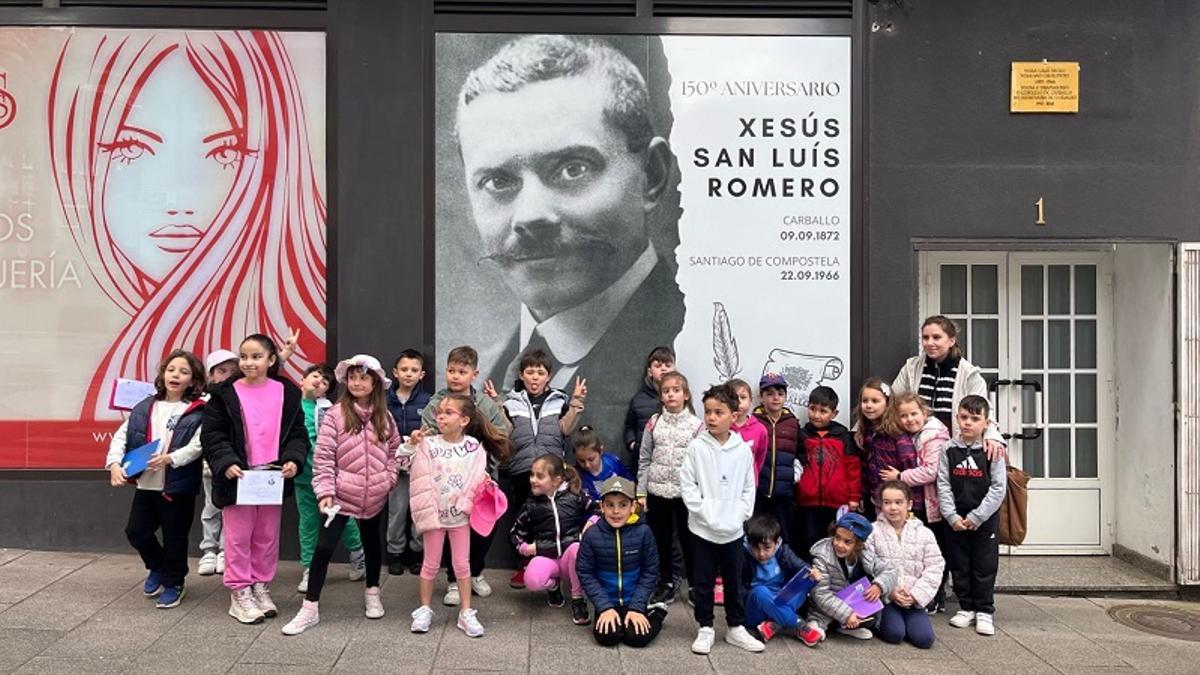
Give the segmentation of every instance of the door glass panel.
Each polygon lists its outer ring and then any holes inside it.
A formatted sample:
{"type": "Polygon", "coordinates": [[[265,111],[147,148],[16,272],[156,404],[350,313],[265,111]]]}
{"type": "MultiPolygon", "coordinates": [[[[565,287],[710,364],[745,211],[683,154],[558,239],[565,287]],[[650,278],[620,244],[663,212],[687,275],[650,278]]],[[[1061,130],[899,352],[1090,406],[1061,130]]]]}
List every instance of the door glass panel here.
{"type": "Polygon", "coordinates": [[[982,368],[997,368],[999,364],[999,324],[997,319],[975,319],[971,321],[972,327],[970,349],[971,347],[970,361],[982,368]]]}
{"type": "Polygon", "coordinates": [[[1062,315],[1069,314],[1071,310],[1070,305],[1070,265],[1049,265],[1048,269],[1047,282],[1047,301],[1048,309],[1047,314],[1062,315]]]}
{"type": "Polygon", "coordinates": [[[1048,476],[1052,478],[1071,478],[1071,429],[1049,429],[1048,476]]]}
{"type": "Polygon", "coordinates": [[[1098,433],[1096,428],[1077,428],[1076,433],[1075,466],[1075,478],[1098,478],[1098,433]]]}
{"type": "Polygon", "coordinates": [[[1095,374],[1076,374],[1075,403],[1075,423],[1095,423],[1097,419],[1097,379],[1095,374]]]}
{"type": "Polygon", "coordinates": [[[1071,423],[1071,376],[1067,374],[1050,374],[1049,379],[1049,385],[1045,393],[1045,398],[1047,409],[1047,421],[1052,424],[1057,423],[1071,423]]]}
{"type": "MultiPolygon", "coordinates": [[[[1043,453],[1043,443],[1045,436],[1043,435],[1036,439],[1027,439],[1021,441],[1022,454],[1022,469],[1027,472],[1030,476],[1036,478],[1045,477],[1045,465],[1043,453]]],[[[1029,434],[1033,432],[1033,428],[1024,428],[1023,433],[1029,434]]]]}
{"type": "MultiPolygon", "coordinates": [[[[1022,424],[1034,424],[1037,422],[1036,409],[1036,393],[1032,387],[1023,387],[1021,395],[1022,424]]],[[[1030,373],[1022,373],[1021,378],[1026,381],[1035,381],[1044,386],[1044,380],[1042,374],[1030,373]]]]}
{"type": "Polygon", "coordinates": [[[1075,314],[1096,314],[1096,265],[1078,265],[1074,267],[1075,275],[1075,314]]]}
{"type": "Polygon", "coordinates": [[[1096,337],[1097,325],[1094,319],[1075,320],[1075,368],[1096,368],[1097,358],[1097,341],[1096,337]]]}
{"type": "Polygon", "coordinates": [[[1043,315],[1043,272],[1044,268],[1040,265],[1022,265],[1021,270],[1021,314],[1026,315],[1043,315]]]}
{"type": "Polygon", "coordinates": [[[1043,320],[1022,320],[1021,349],[1021,368],[1043,368],[1043,320]]]}
{"type": "Polygon", "coordinates": [[[976,314],[998,314],[999,308],[997,277],[998,269],[996,265],[973,265],[971,269],[971,313],[976,314]]]}
{"type": "Polygon", "coordinates": [[[952,314],[967,314],[967,269],[966,265],[940,265],[940,312],[945,315],[952,314]]]}
{"type": "Polygon", "coordinates": [[[1048,348],[1048,367],[1053,368],[1071,368],[1071,359],[1070,320],[1049,320],[1048,325],[1048,334],[1047,338],[1048,348]]]}

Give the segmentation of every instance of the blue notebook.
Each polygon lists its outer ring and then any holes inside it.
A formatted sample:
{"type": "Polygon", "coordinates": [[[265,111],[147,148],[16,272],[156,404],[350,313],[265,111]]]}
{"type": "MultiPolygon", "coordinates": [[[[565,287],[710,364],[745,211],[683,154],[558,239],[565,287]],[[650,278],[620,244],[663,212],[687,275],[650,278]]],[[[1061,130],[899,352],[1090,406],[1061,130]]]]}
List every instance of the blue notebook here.
{"type": "Polygon", "coordinates": [[[160,443],[158,439],[144,445],[129,451],[124,456],[122,460],[122,469],[125,471],[126,477],[131,479],[135,478],[147,469],[148,462],[153,455],[158,450],[160,443]]]}
{"type": "Polygon", "coordinates": [[[816,582],[809,576],[811,570],[806,567],[795,574],[774,597],[775,604],[786,606],[799,606],[805,601],[810,590],[815,586],[816,582]]]}

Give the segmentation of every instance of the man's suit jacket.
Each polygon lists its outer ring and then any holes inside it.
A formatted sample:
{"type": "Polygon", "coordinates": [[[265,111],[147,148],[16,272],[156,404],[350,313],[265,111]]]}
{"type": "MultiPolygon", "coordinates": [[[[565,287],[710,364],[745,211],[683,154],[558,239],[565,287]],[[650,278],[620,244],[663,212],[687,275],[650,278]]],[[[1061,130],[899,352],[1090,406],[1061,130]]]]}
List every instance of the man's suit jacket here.
{"type": "MultiPolygon", "coordinates": [[[[578,364],[575,374],[587,379],[588,392],[581,423],[593,426],[604,440],[606,450],[628,460],[622,437],[625,414],[630,400],[638,389],[645,375],[645,359],[654,348],[661,345],[672,346],[683,325],[685,311],[684,298],[669,267],[661,259],[647,278],[637,289],[594,347],[578,364]]],[[[505,339],[488,351],[484,362],[491,364],[488,375],[498,388],[511,389],[513,381],[505,381],[505,369],[519,354],[519,325],[505,339]]],[[[570,396],[574,384],[573,379],[564,388],[570,396]]]]}

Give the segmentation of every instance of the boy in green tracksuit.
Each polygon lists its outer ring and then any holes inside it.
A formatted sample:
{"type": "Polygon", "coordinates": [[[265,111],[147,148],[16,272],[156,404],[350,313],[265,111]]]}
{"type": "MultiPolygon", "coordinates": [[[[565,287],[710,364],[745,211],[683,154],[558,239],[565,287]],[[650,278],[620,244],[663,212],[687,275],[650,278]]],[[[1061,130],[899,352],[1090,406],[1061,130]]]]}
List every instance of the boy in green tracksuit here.
{"type": "MultiPolygon", "coordinates": [[[[333,370],[326,364],[320,363],[307,367],[301,386],[303,395],[301,403],[310,442],[309,455],[301,471],[294,479],[294,493],[298,514],[300,559],[303,569],[303,576],[297,587],[298,593],[306,593],[308,589],[309,570],[324,517],[319,511],[312,485],[312,463],[319,429],[326,410],[333,405],[325,396],[334,380],[333,370]]],[[[354,519],[350,519],[343,531],[342,542],[350,553],[350,581],[357,581],[365,578],[365,557],[358,527],[354,519]]]]}

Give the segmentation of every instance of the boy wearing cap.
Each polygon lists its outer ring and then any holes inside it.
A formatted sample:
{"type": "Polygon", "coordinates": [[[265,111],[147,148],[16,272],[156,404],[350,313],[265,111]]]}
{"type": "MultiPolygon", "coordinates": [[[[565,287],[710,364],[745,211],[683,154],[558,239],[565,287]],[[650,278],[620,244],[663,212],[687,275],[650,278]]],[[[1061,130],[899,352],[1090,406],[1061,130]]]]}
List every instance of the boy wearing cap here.
{"type": "MultiPolygon", "coordinates": [[[[310,450],[304,466],[294,479],[294,494],[298,516],[298,530],[300,549],[300,561],[303,571],[302,577],[296,589],[300,593],[308,593],[310,569],[322,523],[325,517],[319,510],[313,487],[313,464],[317,443],[317,436],[326,413],[333,405],[325,395],[330,389],[335,377],[334,371],[324,362],[309,366],[305,371],[301,384],[302,395],[301,405],[310,442],[310,450]]],[[[366,559],[357,522],[349,518],[342,533],[341,541],[350,553],[350,567],[348,578],[352,581],[362,580],[366,574],[366,559]]]]}
{"type": "MultiPolygon", "coordinates": [[[[197,573],[202,576],[224,573],[225,564],[223,547],[221,510],[212,504],[212,477],[211,470],[207,462],[202,462],[202,481],[205,497],[204,505],[201,513],[202,539],[200,545],[202,555],[199,561],[197,573]]],[[[210,392],[221,383],[232,377],[238,371],[238,355],[228,350],[220,349],[212,352],[205,358],[205,367],[207,372],[206,389],[210,392]]]]}
{"type": "Polygon", "coordinates": [[[844,601],[837,597],[837,592],[864,577],[871,579],[871,584],[862,597],[872,602],[888,596],[894,588],[897,578],[897,570],[876,556],[864,544],[874,530],[871,523],[860,514],[851,512],[840,517],[830,529],[830,536],[817,542],[811,549],[813,566],[820,576],[810,595],[810,608],[805,626],[801,628],[798,638],[811,648],[825,639],[828,625],[836,620],[838,632],[858,639],[869,640],[874,636],[865,626],[874,618],[859,615],[844,601]]]}
{"type": "Polygon", "coordinates": [[[758,469],[758,481],[754,509],[754,514],[771,514],[780,522],[783,543],[790,546],[794,540],[795,483],[799,481],[802,469],[798,454],[800,431],[799,420],[785,404],[787,399],[787,382],[782,374],[775,372],[765,372],[761,378],[759,384],[761,404],[752,413],[766,427],[768,441],[764,461],[758,469]]]}
{"type": "Polygon", "coordinates": [[[661,630],[667,611],[664,603],[648,605],[649,597],[659,580],[657,547],[652,532],[632,510],[636,495],[635,482],[617,475],[601,484],[601,517],[584,531],[576,561],[576,573],[596,613],[593,636],[597,643],[606,646],[624,645],[641,648],[649,645],[661,630]]]}

